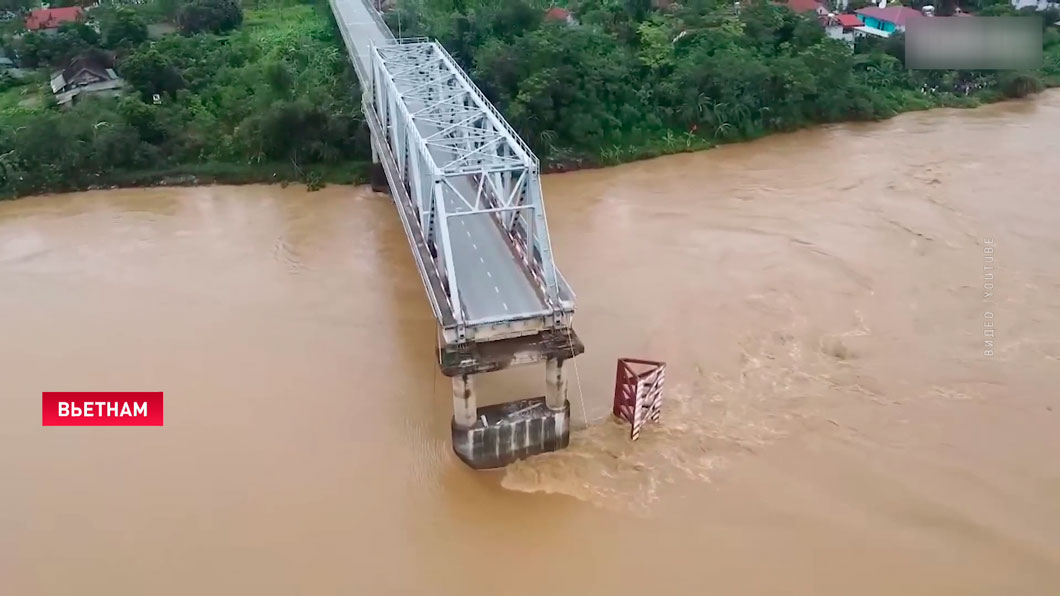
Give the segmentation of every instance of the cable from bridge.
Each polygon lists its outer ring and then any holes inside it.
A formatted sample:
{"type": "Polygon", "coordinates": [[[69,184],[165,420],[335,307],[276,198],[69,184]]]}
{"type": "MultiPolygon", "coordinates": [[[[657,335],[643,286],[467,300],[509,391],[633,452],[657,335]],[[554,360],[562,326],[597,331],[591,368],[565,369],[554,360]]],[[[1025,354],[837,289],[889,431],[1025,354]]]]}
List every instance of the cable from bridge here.
{"type": "Polygon", "coordinates": [[[573,343],[571,330],[573,327],[573,313],[569,325],[567,326],[568,340],[572,353],[571,360],[574,366],[574,369],[576,381],[578,387],[579,399],[583,409],[583,419],[586,429],[589,425],[587,416],[588,414],[584,399],[580,377],[576,360],[576,354],[573,343]]]}

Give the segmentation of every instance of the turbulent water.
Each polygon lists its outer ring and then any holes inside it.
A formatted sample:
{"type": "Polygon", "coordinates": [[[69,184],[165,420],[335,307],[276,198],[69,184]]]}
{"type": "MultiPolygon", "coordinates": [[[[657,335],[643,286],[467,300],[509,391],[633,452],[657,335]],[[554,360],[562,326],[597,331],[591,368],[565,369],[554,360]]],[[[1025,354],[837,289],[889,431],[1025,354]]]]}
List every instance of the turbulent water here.
{"type": "MultiPolygon", "coordinates": [[[[884,123],[828,127],[626,166],[547,177],[545,185],[554,250],[579,299],[575,325],[587,345],[570,386],[576,432],[570,449],[486,474],[467,471],[449,451],[449,389],[434,360],[435,327],[398,220],[387,198],[360,188],[224,187],[103,191],[0,203],[0,592],[15,596],[74,594],[705,594],[1055,594],[1060,592],[1060,203],[1060,93],[1030,102],[909,114],[884,123]],[[41,390],[164,390],[167,418],[163,428],[42,428],[41,390]],[[626,355],[669,362],[663,420],[632,445],[609,415],[615,360],[626,355]]],[[[542,394],[543,369],[522,369],[483,378],[483,399],[500,401],[542,394]]]]}

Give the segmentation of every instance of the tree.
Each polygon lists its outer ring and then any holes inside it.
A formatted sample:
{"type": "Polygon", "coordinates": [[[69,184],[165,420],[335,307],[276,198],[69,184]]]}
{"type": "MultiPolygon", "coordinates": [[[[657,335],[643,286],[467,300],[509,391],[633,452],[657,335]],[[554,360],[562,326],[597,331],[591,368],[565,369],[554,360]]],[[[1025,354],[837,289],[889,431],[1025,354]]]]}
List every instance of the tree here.
{"type": "Polygon", "coordinates": [[[350,145],[354,136],[355,121],[349,116],[329,113],[321,106],[315,106],[304,100],[277,102],[262,113],[250,117],[240,125],[237,135],[246,146],[259,155],[272,160],[289,160],[297,164],[334,161],[350,151],[350,145]]]}
{"type": "Polygon", "coordinates": [[[272,61],[265,64],[264,71],[264,78],[268,85],[278,96],[283,97],[289,96],[291,88],[294,83],[294,77],[287,65],[281,61],[272,61]]]}
{"type": "Polygon", "coordinates": [[[32,6],[36,6],[36,2],[33,0],[0,0],[0,12],[10,11],[16,13],[21,13],[29,10],[32,6]]]}
{"type": "Polygon", "coordinates": [[[1006,71],[1000,75],[999,85],[1002,92],[1006,97],[1017,98],[1021,98],[1039,92],[1043,89],[1043,85],[1040,79],[1032,73],[1006,71]]]}
{"type": "Polygon", "coordinates": [[[118,112],[128,124],[136,129],[141,139],[149,143],[158,144],[164,141],[168,136],[168,132],[159,119],[159,107],[147,104],[134,95],[129,95],[122,98],[118,107],[118,112]]]}
{"type": "Polygon", "coordinates": [[[479,48],[475,55],[475,76],[487,93],[497,100],[515,128],[534,146],[545,149],[549,145],[594,151],[605,144],[615,144],[645,127],[658,126],[658,119],[647,107],[641,95],[635,69],[639,68],[639,60],[632,52],[618,44],[615,38],[596,28],[550,24],[506,43],[494,40],[479,48]],[[551,130],[549,142],[544,136],[551,130]]]}
{"type": "Polygon", "coordinates": [[[638,26],[638,35],[640,44],[639,56],[642,62],[652,70],[672,68],[675,59],[672,39],[677,35],[671,25],[664,19],[657,17],[643,22],[638,26]]]}
{"type": "Polygon", "coordinates": [[[623,0],[623,8],[627,14],[633,21],[638,22],[645,20],[652,9],[652,0],[623,0]]]}
{"type": "Polygon", "coordinates": [[[160,95],[164,94],[175,95],[176,91],[184,87],[184,81],[179,70],[164,56],[155,49],[151,48],[145,51],[135,52],[124,60],[120,65],[119,70],[123,77],[135,88],[140,91],[145,100],[150,100],[154,94],[160,95]]]}
{"type": "Polygon", "coordinates": [[[59,26],[59,34],[65,33],[77,37],[87,46],[98,46],[100,39],[99,33],[91,26],[85,23],[86,22],[80,22],[65,23],[59,26]]]}
{"type": "Polygon", "coordinates": [[[243,20],[242,9],[236,0],[193,0],[181,8],[177,15],[177,24],[182,33],[189,34],[206,32],[219,33],[227,32],[240,26],[243,20]]]}
{"type": "Polygon", "coordinates": [[[143,19],[132,9],[123,7],[115,10],[104,22],[102,28],[103,41],[105,46],[111,48],[118,48],[122,47],[129,48],[136,46],[147,40],[148,36],[147,26],[143,19]]]}
{"type": "Polygon", "coordinates": [[[36,31],[27,33],[17,40],[15,44],[16,49],[24,65],[31,68],[43,66],[62,66],[71,58],[91,47],[82,36],[79,28],[64,26],[55,34],[51,35],[36,31]]]}

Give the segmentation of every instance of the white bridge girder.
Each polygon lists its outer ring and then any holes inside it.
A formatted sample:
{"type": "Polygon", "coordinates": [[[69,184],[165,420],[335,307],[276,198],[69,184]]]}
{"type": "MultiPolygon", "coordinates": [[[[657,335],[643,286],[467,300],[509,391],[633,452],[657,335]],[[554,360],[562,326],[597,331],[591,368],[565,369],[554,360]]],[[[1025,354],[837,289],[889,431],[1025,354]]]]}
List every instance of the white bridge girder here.
{"type": "Polygon", "coordinates": [[[554,264],[541,191],[539,161],[439,43],[418,38],[370,45],[366,73],[360,73],[365,90],[364,101],[376,146],[388,154],[383,161],[392,187],[400,184],[397,194],[408,198],[406,227],[415,252],[417,239],[428,247],[429,257],[417,258],[429,295],[432,291],[430,279],[440,280],[445,297],[432,296],[432,305],[449,342],[478,341],[567,327],[574,310],[574,296],[554,264]]]}

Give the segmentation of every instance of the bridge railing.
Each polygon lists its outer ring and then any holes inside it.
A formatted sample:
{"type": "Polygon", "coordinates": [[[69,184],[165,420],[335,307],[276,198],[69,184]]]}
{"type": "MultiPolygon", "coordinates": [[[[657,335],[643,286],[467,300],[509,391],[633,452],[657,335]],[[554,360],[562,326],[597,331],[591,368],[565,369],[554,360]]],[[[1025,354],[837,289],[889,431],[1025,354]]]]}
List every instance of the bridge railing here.
{"type": "Polygon", "coordinates": [[[379,12],[369,0],[362,0],[364,4],[373,19],[385,35],[391,39],[394,39],[394,35],[379,12]]]}

